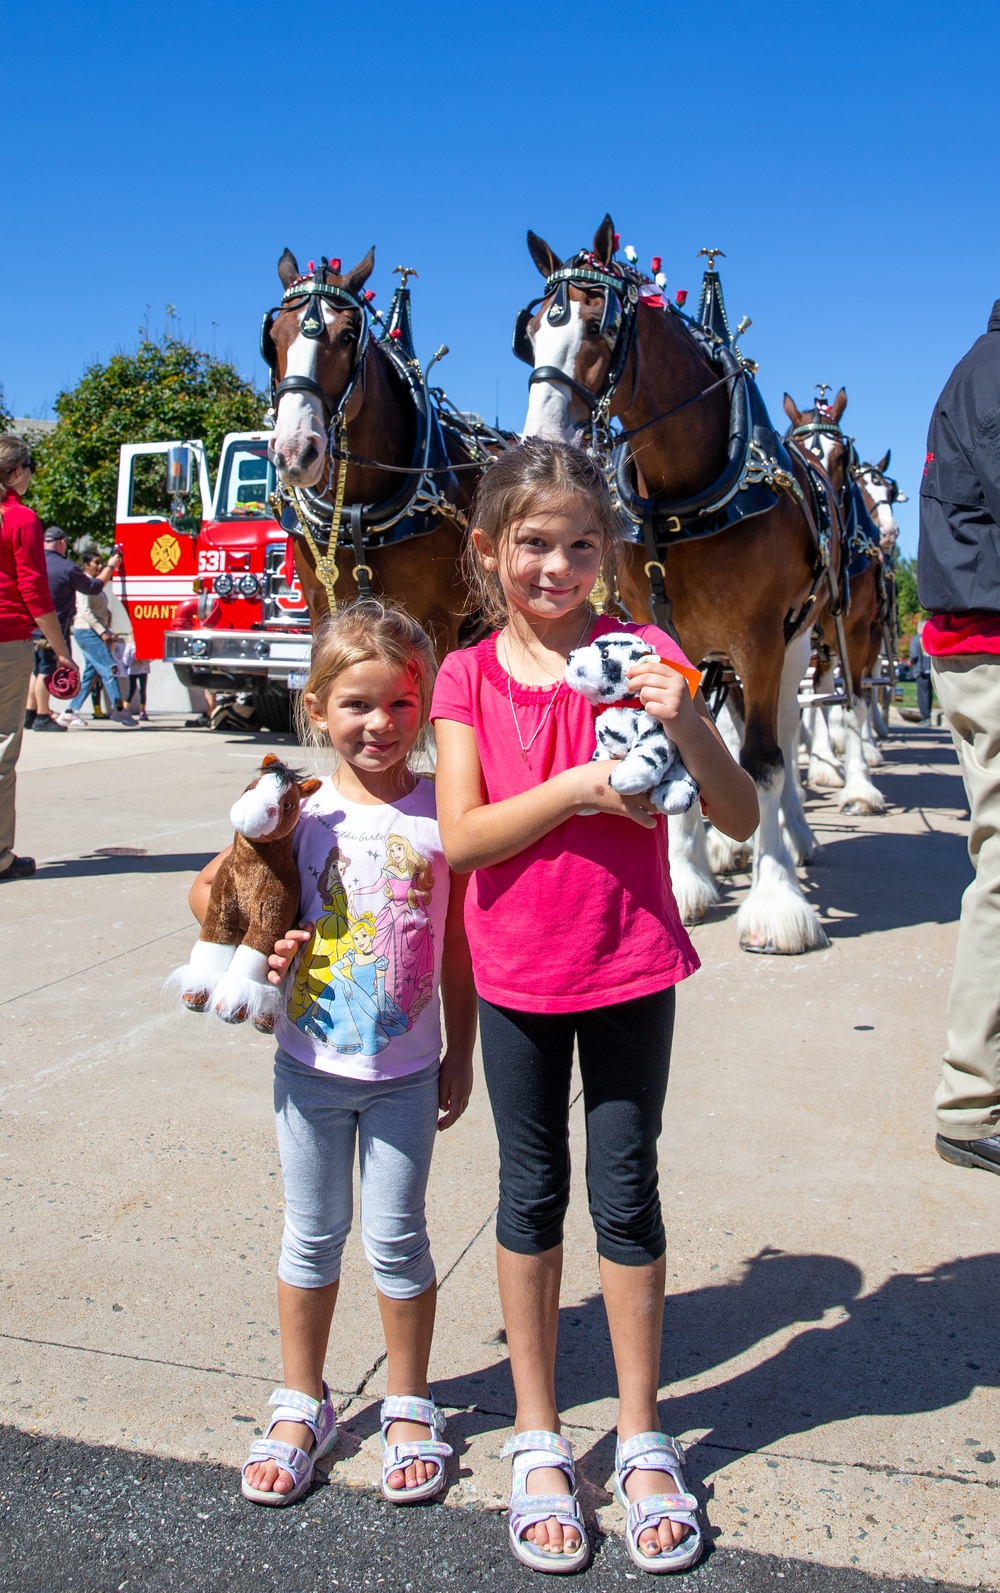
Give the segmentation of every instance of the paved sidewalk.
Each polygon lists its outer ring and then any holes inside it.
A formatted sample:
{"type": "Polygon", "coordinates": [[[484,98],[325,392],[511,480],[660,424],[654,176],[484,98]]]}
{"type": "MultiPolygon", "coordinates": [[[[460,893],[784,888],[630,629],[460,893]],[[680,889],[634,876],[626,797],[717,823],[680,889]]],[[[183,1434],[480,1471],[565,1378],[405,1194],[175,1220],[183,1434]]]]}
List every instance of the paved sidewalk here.
{"type": "MultiPolygon", "coordinates": [[[[857,1582],[818,1578],[815,1587],[855,1587],[868,1575],[998,1586],[998,1181],[947,1166],[933,1154],[931,1113],[959,897],[966,880],[962,790],[945,733],[917,730],[892,738],[890,763],[875,775],[893,805],[883,819],[840,818],[830,797],[809,802],[824,853],[808,884],[834,939],[830,950],[799,959],[754,958],[738,952],[732,917],[746,878],[727,888],[725,909],[695,934],[705,968],[681,990],[662,1162],[669,1249],[663,1423],[689,1444],[689,1472],[718,1546],[713,1577],[735,1556],[775,1577],[786,1560],[856,1572],[857,1582]]],[[[113,726],[26,742],[19,775],[19,847],[45,861],[37,879],[1,888],[0,1219],[8,1236],[0,1266],[0,1416],[16,1449],[18,1433],[94,1446],[92,1467],[130,1468],[115,1450],[182,1463],[192,1542],[211,1527],[197,1516],[205,1465],[238,1468],[280,1370],[272,1291],[282,1203],[270,1116],[270,1047],[263,1037],[182,1014],[159,991],[195,936],[184,900],[192,873],[227,840],[226,811],[273,737],[223,738],[159,720],[132,733],[113,726]]],[[[431,1233],[442,1286],[432,1374],[458,1453],[450,1501],[462,1543],[481,1539],[490,1568],[505,1557],[505,1523],[476,1514],[503,1501],[508,1469],[498,1458],[513,1409],[493,1273],[494,1139],[482,1081],[465,1120],[440,1140],[429,1191],[431,1233]]],[[[385,1554],[390,1532],[420,1533],[363,1493],[377,1477],[381,1348],[371,1280],[352,1238],[327,1372],[344,1412],[332,1481],[360,1491],[321,1490],[295,1512],[249,1512],[269,1541],[362,1517],[385,1554]]],[[[601,1531],[621,1531],[607,1484],[613,1455],[613,1382],[583,1189],[571,1207],[560,1341],[560,1395],[581,1467],[585,1508],[601,1531]]],[[[620,1544],[610,1543],[600,1561],[627,1576],[620,1544]]],[[[164,1562],[181,1517],[164,1515],[164,1562]]],[[[579,1105],[573,1123],[576,1167],[583,1167],[579,1105]]],[[[236,1481],[214,1471],[211,1497],[236,1481]]]]}

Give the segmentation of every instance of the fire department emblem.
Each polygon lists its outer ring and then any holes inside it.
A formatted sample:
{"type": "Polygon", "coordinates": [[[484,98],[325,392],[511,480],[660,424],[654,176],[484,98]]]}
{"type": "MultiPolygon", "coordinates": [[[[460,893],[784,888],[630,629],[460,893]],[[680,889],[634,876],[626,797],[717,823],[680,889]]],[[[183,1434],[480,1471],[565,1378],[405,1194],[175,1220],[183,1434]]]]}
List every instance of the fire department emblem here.
{"type": "Polygon", "coordinates": [[[180,545],[176,537],[168,534],[163,534],[151,545],[150,556],[153,567],[159,574],[166,574],[173,570],[180,560],[181,552],[180,545]]]}

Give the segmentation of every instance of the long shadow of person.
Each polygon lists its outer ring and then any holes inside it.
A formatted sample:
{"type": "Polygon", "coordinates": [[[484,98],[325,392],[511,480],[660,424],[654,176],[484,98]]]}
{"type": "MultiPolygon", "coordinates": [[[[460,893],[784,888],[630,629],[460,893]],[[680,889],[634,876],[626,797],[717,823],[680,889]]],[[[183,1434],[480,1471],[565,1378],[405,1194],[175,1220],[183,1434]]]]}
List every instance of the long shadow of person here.
{"type": "MultiPolygon", "coordinates": [[[[946,1262],[924,1273],[896,1273],[871,1293],[843,1303],[847,1316],[830,1327],[813,1328],[796,1335],[777,1355],[710,1388],[663,1401],[663,1417],[669,1431],[710,1428],[700,1443],[699,1470],[704,1477],[727,1460],[727,1451],[753,1452],[824,1425],[861,1416],[904,1416],[944,1409],[965,1400],[977,1386],[1000,1386],[1000,1323],[996,1307],[1000,1270],[1000,1254],[990,1253],[946,1262]]],[[[993,1465],[992,1452],[987,1446],[981,1465],[993,1465]]]]}

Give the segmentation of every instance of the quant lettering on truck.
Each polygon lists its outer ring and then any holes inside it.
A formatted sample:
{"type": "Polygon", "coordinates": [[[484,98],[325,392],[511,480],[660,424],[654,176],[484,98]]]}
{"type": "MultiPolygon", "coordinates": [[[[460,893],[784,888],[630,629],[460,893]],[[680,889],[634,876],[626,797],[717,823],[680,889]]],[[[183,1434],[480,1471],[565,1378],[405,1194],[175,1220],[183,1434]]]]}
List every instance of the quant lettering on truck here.
{"type": "Polygon", "coordinates": [[[116,541],[123,550],[124,565],[115,587],[130,612],[137,655],[172,662],[183,685],[250,692],[259,721],[270,729],[290,728],[290,689],[300,685],[310,657],[308,613],[294,571],[289,538],[273,516],[269,501],[276,482],[267,454],[270,432],[230,433],[223,441],[213,494],[204,445],[196,440],[123,445],[121,450],[116,515],[116,541]],[[167,459],[172,450],[187,450],[184,461],[190,468],[190,490],[172,504],[167,481],[167,459]]]}

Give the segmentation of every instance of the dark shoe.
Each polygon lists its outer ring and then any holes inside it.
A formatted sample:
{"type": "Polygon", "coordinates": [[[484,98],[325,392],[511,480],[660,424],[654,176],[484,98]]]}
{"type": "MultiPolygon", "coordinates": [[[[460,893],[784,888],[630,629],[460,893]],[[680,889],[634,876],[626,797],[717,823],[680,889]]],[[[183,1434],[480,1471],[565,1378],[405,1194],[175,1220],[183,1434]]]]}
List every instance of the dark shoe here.
{"type": "Polygon", "coordinates": [[[955,1139],[937,1134],[935,1143],[938,1154],[946,1161],[958,1166],[981,1169],[1000,1174],[1000,1134],[975,1140],[955,1139]]]}
{"type": "Polygon", "coordinates": [[[15,856],[9,866],[0,873],[0,882],[5,882],[10,880],[23,879],[34,875],[36,871],[36,862],[34,858],[23,856],[15,856]]]}
{"type": "Polygon", "coordinates": [[[32,728],[34,732],[52,732],[65,733],[66,727],[58,723],[48,715],[37,715],[32,728]]]}
{"type": "Polygon", "coordinates": [[[31,729],[35,722],[37,715],[36,710],[25,710],[24,719],[24,729],[31,729]]]}
{"type": "Polygon", "coordinates": [[[209,717],[205,712],[196,717],[185,720],[185,728],[210,728],[210,723],[209,717]]]}

